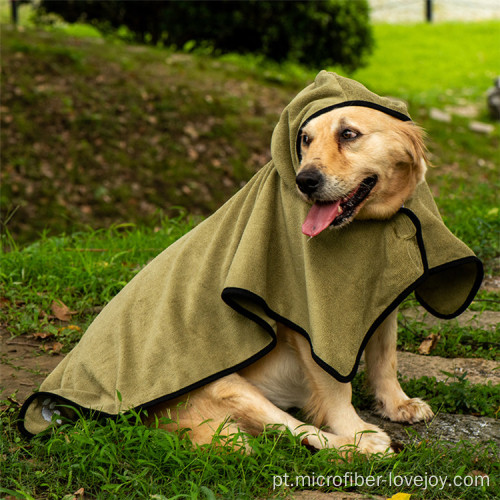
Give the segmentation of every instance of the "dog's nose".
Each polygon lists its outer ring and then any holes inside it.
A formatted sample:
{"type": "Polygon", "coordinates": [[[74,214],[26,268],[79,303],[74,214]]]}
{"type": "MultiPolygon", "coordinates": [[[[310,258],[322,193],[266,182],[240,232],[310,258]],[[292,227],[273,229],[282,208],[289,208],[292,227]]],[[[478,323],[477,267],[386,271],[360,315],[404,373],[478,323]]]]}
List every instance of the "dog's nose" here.
{"type": "Polygon", "coordinates": [[[320,170],[314,169],[309,169],[301,171],[296,177],[296,181],[297,185],[301,192],[307,195],[311,195],[320,189],[324,182],[324,177],[320,170]]]}

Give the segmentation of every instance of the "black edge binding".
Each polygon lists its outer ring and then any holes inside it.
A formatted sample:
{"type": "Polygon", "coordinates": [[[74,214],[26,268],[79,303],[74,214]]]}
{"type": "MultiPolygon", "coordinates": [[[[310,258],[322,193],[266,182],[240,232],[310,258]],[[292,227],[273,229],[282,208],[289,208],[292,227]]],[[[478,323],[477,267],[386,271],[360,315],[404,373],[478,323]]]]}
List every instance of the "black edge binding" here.
{"type": "Polygon", "coordinates": [[[476,278],[469,294],[460,308],[456,311],[448,315],[440,313],[434,309],[415,291],[415,295],[420,304],[429,312],[434,316],[441,319],[451,319],[463,313],[471,303],[478,291],[482,282],[484,275],[484,271],[482,263],[476,256],[470,256],[450,262],[449,262],[431,269],[429,271],[429,276],[457,266],[461,266],[465,264],[472,263],[476,264],[476,278]]]}
{"type": "MultiPolygon", "coordinates": [[[[256,315],[249,312],[244,314],[245,310],[235,303],[235,310],[246,316],[265,328],[271,336],[271,342],[263,349],[243,362],[227,369],[223,370],[170,394],[160,397],[127,410],[141,411],[157,404],[171,400],[201,387],[230,374],[243,369],[252,364],[272,350],[277,345],[277,339],[274,330],[266,322],[256,315]],[[265,325],[269,326],[268,329],[265,325]]],[[[24,418],[28,408],[34,399],[49,397],[58,400],[63,404],[77,409],[85,415],[91,414],[96,416],[96,418],[110,418],[115,419],[117,415],[97,410],[84,407],[72,401],[53,393],[47,392],[36,392],[29,397],[23,404],[20,410],[18,418],[18,428],[23,435],[29,439],[35,436],[24,427],[24,418]]]]}

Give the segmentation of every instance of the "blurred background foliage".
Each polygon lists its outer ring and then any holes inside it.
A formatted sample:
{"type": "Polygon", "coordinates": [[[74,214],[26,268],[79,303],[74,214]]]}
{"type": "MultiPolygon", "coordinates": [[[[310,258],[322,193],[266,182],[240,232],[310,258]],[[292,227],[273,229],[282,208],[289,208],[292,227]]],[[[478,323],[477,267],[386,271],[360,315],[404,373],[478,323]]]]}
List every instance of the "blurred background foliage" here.
{"type": "Polygon", "coordinates": [[[300,1],[266,1],[252,0],[241,2],[227,1],[172,1],[68,0],[64,2],[41,0],[37,14],[42,17],[46,13],[56,13],[69,22],[83,21],[91,23],[104,33],[117,32],[126,27],[130,41],[182,48],[202,46],[219,53],[229,52],[261,54],[275,61],[293,60],[309,67],[339,65],[350,71],[363,65],[373,46],[373,39],[369,21],[369,9],[366,1],[329,0],[320,2],[300,1]]]}

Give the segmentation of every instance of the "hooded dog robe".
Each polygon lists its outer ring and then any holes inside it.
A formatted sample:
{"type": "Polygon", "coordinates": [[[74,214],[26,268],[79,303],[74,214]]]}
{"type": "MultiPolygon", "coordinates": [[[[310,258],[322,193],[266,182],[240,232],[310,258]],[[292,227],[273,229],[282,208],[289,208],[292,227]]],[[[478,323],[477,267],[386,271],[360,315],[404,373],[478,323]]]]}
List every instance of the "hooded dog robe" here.
{"type": "Polygon", "coordinates": [[[359,83],[322,70],[311,85],[298,94],[284,110],[272,136],[272,160],[215,213],[160,254],[129,282],[95,319],[77,345],[24,404],[21,413],[24,430],[33,435],[47,428],[60,403],[93,410],[106,416],[172,399],[253,363],[275,347],[277,322],[289,326],[310,341],[312,357],[324,370],[343,383],[353,379],[364,347],[377,327],[402,300],[414,291],[421,304],[436,317],[451,318],[464,311],[478,290],[482,277],[482,265],[469,248],[445,228],[426,183],[421,183],[412,199],[389,220],[355,220],[341,230],[325,230],[312,239],[302,234],[301,228],[310,207],[298,194],[294,180],[299,166],[298,139],[301,127],[311,118],[339,106],[369,106],[403,121],[410,120],[404,104],[375,95],[359,83]]]}

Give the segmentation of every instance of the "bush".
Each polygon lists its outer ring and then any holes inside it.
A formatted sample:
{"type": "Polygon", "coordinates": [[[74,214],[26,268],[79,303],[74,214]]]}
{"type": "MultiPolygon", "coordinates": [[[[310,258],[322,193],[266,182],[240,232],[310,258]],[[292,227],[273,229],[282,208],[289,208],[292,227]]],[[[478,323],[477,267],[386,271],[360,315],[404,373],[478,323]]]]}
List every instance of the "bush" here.
{"type": "Polygon", "coordinates": [[[293,60],[314,68],[335,65],[339,65],[350,71],[363,65],[365,57],[371,52],[373,40],[369,22],[369,9],[366,1],[331,0],[319,2],[307,1],[290,2],[249,0],[244,2],[224,1],[215,2],[205,1],[119,1],[70,0],[65,2],[43,0],[40,5],[41,9],[59,14],[68,22],[82,20],[94,23],[101,31],[114,30],[124,25],[131,31],[135,40],[144,43],[172,45],[181,48],[194,45],[207,45],[221,52],[258,53],[276,61],[293,60]]]}

